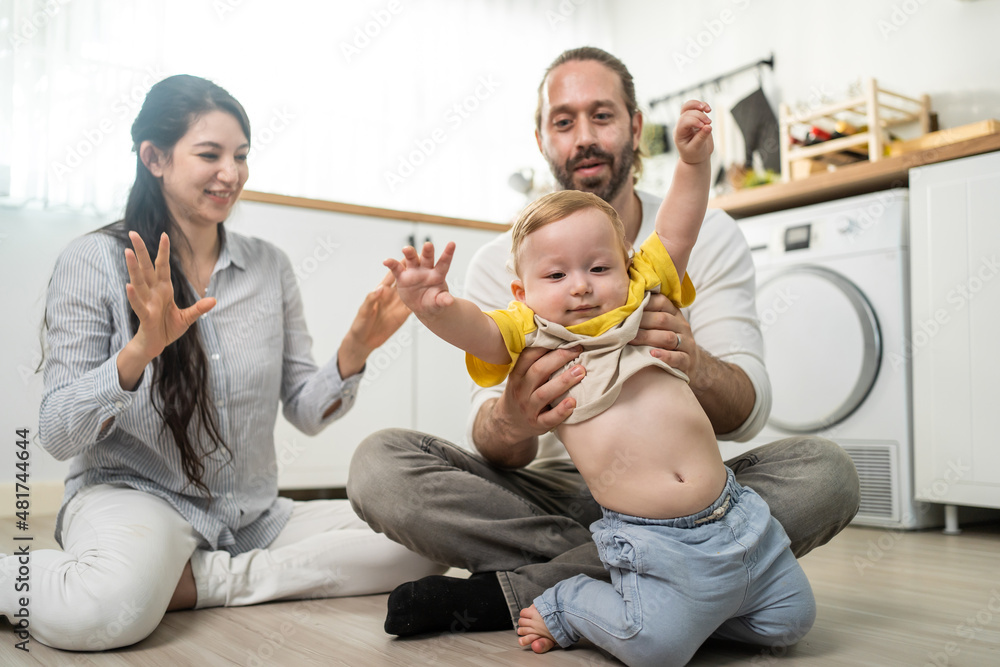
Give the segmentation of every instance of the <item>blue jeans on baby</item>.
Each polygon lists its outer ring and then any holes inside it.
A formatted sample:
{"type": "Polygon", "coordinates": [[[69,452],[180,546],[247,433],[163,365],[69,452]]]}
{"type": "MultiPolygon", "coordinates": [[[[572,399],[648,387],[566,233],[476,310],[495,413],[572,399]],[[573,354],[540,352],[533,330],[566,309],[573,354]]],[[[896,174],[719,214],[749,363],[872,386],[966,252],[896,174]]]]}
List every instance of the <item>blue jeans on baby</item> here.
{"type": "Polygon", "coordinates": [[[590,525],[594,541],[611,578],[611,584],[580,575],[558,583],[533,601],[557,643],[564,648],[584,637],[629,665],[685,665],[708,636],[776,647],[792,645],[808,632],[815,618],[815,603],[809,582],[789,548],[789,539],[758,493],[737,483],[730,469],[723,493],[709,508],[688,517],[660,520],[624,515],[604,508],[603,517],[590,525]]]}

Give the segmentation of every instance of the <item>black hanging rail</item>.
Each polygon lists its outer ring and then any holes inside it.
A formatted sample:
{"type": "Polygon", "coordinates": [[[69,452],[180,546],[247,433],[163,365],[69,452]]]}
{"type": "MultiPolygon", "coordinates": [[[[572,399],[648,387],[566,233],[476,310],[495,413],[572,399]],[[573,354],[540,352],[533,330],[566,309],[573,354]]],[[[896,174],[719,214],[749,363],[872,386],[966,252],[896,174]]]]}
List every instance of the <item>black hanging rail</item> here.
{"type": "Polygon", "coordinates": [[[773,52],[769,58],[745,65],[718,76],[679,90],[652,100],[649,104],[651,108],[665,101],[692,91],[698,90],[710,84],[718,84],[723,80],[743,72],[754,68],[758,68],[765,65],[772,69],[774,66],[774,56],[773,52]]]}

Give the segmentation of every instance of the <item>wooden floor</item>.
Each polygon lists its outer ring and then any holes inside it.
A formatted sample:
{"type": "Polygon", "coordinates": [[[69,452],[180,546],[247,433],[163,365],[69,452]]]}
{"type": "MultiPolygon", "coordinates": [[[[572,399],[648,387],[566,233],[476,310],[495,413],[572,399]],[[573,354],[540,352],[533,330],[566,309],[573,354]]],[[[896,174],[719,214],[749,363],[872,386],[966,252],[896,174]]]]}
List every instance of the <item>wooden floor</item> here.
{"type": "MultiPolygon", "coordinates": [[[[1000,523],[965,527],[962,536],[946,536],[937,531],[913,533],[854,527],[801,561],[812,583],[818,604],[817,622],[804,641],[784,651],[710,642],[701,648],[691,665],[884,666],[1000,666],[1000,523]]],[[[446,634],[401,640],[382,633],[386,595],[353,598],[268,604],[252,607],[169,613],[152,636],[132,647],[102,654],[76,654],[56,651],[31,640],[27,654],[14,648],[16,639],[10,626],[0,623],[0,665],[90,666],[347,665],[352,667],[446,665],[522,665],[540,667],[567,665],[614,665],[620,663],[593,648],[579,648],[538,656],[518,647],[513,632],[446,634]]],[[[52,518],[35,517],[35,549],[50,547],[52,518]]],[[[0,550],[9,553],[13,526],[0,525],[0,550]]]]}

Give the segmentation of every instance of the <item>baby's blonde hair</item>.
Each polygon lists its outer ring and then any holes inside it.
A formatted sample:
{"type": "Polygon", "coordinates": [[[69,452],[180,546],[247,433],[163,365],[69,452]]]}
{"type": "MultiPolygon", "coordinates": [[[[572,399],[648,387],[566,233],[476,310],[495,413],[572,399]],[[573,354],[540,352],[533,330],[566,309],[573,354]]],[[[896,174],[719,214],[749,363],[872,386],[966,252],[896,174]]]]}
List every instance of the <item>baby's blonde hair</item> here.
{"type": "Polygon", "coordinates": [[[524,240],[533,232],[547,225],[565,218],[580,210],[595,208],[605,214],[615,231],[626,266],[630,263],[630,244],[626,238],[623,222],[615,209],[601,198],[591,193],[574,190],[563,190],[546,195],[531,203],[521,212],[512,229],[511,267],[514,273],[520,277],[519,259],[524,240]]]}

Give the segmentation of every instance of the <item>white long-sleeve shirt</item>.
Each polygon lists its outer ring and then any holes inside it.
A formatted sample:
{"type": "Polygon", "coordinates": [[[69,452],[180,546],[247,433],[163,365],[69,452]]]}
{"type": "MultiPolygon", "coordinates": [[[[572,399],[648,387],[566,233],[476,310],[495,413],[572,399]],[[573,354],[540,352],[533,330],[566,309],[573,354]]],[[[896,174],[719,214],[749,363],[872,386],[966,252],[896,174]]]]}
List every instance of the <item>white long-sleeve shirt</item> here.
{"type": "MultiPolygon", "coordinates": [[[[754,437],[766,423],[771,408],[771,388],[763,360],[763,342],[755,305],[755,273],[749,249],[734,220],[722,210],[709,209],[691,254],[687,269],[697,292],[695,303],[681,311],[690,324],[696,343],[721,360],[737,365],[746,373],[755,391],[755,403],[748,418],[735,431],[717,436],[719,440],[747,441],[754,437]]],[[[466,277],[465,296],[484,310],[505,309],[511,300],[510,283],[515,277],[508,267],[511,247],[511,235],[509,230],[479,249],[471,261],[466,277]]],[[[472,384],[472,403],[467,424],[467,440],[473,444],[474,419],[485,402],[502,394],[505,384],[484,388],[472,384]]],[[[642,222],[637,238],[641,240],[654,231],[656,214],[662,199],[647,193],[636,191],[642,206],[642,222]]],[[[554,430],[540,437],[536,462],[552,459],[569,460],[569,456],[554,430]]]]}

